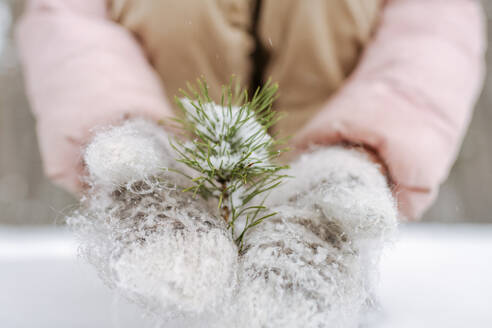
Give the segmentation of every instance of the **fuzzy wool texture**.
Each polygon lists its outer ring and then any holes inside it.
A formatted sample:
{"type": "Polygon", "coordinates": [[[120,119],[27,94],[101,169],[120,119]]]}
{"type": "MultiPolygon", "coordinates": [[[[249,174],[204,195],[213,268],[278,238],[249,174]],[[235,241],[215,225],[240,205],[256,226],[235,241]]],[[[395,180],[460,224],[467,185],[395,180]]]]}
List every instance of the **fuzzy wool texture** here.
{"type": "Polygon", "coordinates": [[[298,208],[322,213],[329,220],[336,220],[354,243],[363,243],[369,240],[383,242],[393,235],[396,229],[397,206],[385,177],[380,173],[378,165],[370,161],[366,155],[354,149],[348,149],[341,147],[316,148],[310,153],[302,155],[297,161],[291,164],[290,172],[286,173],[296,178],[289,179],[272,193],[268,199],[267,205],[272,207],[289,204],[298,208]]]}
{"type": "Polygon", "coordinates": [[[226,225],[216,212],[217,204],[210,204],[181,191],[190,182],[165,168],[186,170],[175,161],[165,133],[158,125],[137,119],[99,132],[85,151],[90,187],[82,207],[67,220],[80,238],[82,255],[94,265],[105,282],[149,310],[181,327],[335,327],[346,328],[359,326],[375,282],[380,252],[396,230],[397,213],[394,199],[378,167],[357,151],[334,147],[316,149],[297,160],[286,173],[292,177],[272,192],[266,203],[277,214],[251,229],[247,233],[243,250],[240,254],[226,225]]]}
{"type": "Polygon", "coordinates": [[[163,168],[175,165],[172,159],[171,151],[168,145],[168,137],[161,127],[157,125],[142,119],[136,119],[122,124],[117,128],[108,128],[98,131],[92,141],[84,151],[84,161],[89,171],[91,183],[99,185],[116,186],[133,181],[142,180],[148,177],[160,174],[163,168]]]}
{"type": "Polygon", "coordinates": [[[357,327],[364,319],[364,313],[372,302],[371,297],[376,280],[380,253],[385,244],[390,241],[396,229],[397,215],[396,205],[387,184],[378,167],[357,151],[336,147],[317,149],[303,156],[291,166],[289,174],[294,177],[272,192],[267,204],[278,214],[250,231],[247,236],[247,244],[240,258],[240,285],[239,300],[244,320],[248,317],[253,327],[357,327]]]}
{"type": "Polygon", "coordinates": [[[266,221],[261,226],[249,233],[245,252],[241,255],[240,268],[240,291],[238,297],[239,306],[242,310],[242,320],[251,322],[251,327],[357,327],[359,320],[359,312],[366,298],[359,257],[343,238],[339,227],[327,221],[322,216],[307,212],[297,212],[285,207],[279,216],[266,221]]]}
{"type": "Polygon", "coordinates": [[[148,309],[167,318],[186,315],[190,317],[204,315],[211,317],[223,311],[225,303],[230,299],[236,283],[237,249],[223,221],[216,217],[208,204],[182,192],[186,182],[177,174],[167,171],[164,165],[172,159],[165,132],[153,123],[137,120],[99,133],[85,152],[86,163],[90,176],[91,188],[83,202],[83,207],[67,219],[78,235],[81,243],[80,252],[98,271],[103,280],[129,298],[143,305],[148,309]]]}

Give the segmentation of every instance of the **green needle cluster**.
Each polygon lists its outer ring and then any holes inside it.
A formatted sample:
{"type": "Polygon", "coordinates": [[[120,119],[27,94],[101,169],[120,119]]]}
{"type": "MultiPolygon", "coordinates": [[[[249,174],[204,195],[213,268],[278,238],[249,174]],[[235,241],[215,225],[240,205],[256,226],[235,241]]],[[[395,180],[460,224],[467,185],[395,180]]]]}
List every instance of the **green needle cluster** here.
{"type": "Polygon", "coordinates": [[[246,89],[242,90],[238,81],[232,77],[229,85],[223,86],[220,103],[216,104],[209,96],[207,84],[204,79],[199,79],[195,85],[188,84],[188,90],[181,90],[182,98],[176,97],[176,102],[183,112],[183,117],[175,120],[187,135],[188,142],[177,138],[171,143],[178,155],[178,160],[194,171],[193,177],[186,175],[193,183],[191,187],[184,190],[205,198],[212,197],[217,198],[220,214],[227,224],[240,250],[244,244],[244,238],[247,230],[259,224],[265,219],[274,215],[264,204],[269,191],[278,186],[286,176],[280,172],[288,166],[279,165],[275,163],[279,155],[288,149],[280,147],[285,140],[277,140],[269,135],[268,129],[278,121],[279,117],[272,107],[278,87],[268,81],[262,88],[258,88],[250,98],[246,89]]]}

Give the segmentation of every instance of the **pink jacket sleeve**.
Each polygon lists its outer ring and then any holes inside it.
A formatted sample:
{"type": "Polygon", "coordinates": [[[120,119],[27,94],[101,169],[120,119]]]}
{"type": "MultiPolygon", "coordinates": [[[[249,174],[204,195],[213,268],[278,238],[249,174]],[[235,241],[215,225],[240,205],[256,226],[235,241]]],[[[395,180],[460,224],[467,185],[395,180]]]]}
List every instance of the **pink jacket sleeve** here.
{"type": "Polygon", "coordinates": [[[107,18],[107,0],[29,0],[26,11],[19,24],[16,37],[24,70],[28,93],[33,111],[36,117],[40,146],[46,173],[50,177],[56,182],[74,192],[82,187],[78,177],[82,171],[81,146],[88,141],[91,129],[117,121],[129,116],[140,115],[153,119],[161,119],[170,114],[170,108],[167,104],[158,78],[147,61],[141,48],[129,32],[107,18]]]}
{"type": "Polygon", "coordinates": [[[469,122],[474,104],[481,88],[483,78],[485,45],[483,12],[478,1],[468,0],[389,0],[383,10],[380,25],[371,44],[367,48],[358,67],[346,84],[298,136],[296,142],[301,145],[312,143],[336,143],[342,141],[366,144],[377,150],[379,155],[387,165],[391,177],[396,184],[395,190],[401,213],[409,219],[419,218],[436,196],[438,187],[447,176],[469,122]]]}

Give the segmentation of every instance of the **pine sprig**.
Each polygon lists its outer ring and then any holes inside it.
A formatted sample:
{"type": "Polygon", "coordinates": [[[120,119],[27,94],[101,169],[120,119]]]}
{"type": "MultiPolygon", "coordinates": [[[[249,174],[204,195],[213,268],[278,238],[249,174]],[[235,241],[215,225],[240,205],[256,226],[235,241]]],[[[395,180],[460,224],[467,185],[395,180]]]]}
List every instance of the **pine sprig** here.
{"type": "Polygon", "coordinates": [[[188,176],[193,185],[184,191],[207,198],[212,197],[217,199],[221,217],[227,222],[232,235],[241,250],[247,230],[259,224],[277,213],[270,213],[264,204],[267,192],[278,186],[286,176],[280,172],[288,166],[275,165],[275,160],[286,148],[277,150],[284,140],[276,140],[268,134],[268,129],[279,120],[278,114],[271,109],[278,87],[268,81],[262,88],[258,88],[250,99],[247,90],[242,90],[238,81],[233,78],[230,84],[222,88],[221,103],[216,105],[210,97],[205,79],[199,79],[195,85],[188,84],[188,90],[181,90],[182,98],[176,97],[176,102],[183,112],[183,117],[175,120],[181,129],[189,135],[191,141],[173,140],[172,145],[178,155],[177,160],[196,172],[196,177],[192,178],[188,176]],[[236,231],[240,220],[244,226],[240,231],[236,231]],[[263,197],[259,204],[254,203],[263,197]]]}

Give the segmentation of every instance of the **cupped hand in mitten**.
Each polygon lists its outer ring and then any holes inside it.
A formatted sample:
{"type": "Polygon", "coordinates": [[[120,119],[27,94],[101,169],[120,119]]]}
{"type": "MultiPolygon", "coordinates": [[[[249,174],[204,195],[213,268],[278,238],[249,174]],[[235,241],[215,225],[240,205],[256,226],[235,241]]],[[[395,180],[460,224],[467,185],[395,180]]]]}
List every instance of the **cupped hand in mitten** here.
{"type": "Polygon", "coordinates": [[[246,236],[246,244],[240,257],[239,284],[239,303],[245,316],[257,320],[256,325],[263,327],[357,327],[367,304],[370,300],[380,251],[395,231],[397,214],[394,200],[385,178],[376,164],[361,152],[340,147],[317,148],[293,163],[288,174],[293,177],[272,192],[267,203],[272,210],[277,212],[276,216],[251,229],[246,236]]]}
{"type": "Polygon", "coordinates": [[[84,159],[88,173],[87,179],[89,187],[83,201],[83,207],[68,220],[80,236],[82,253],[98,270],[102,278],[125,295],[163,314],[169,315],[180,313],[198,314],[219,309],[228,301],[235,287],[236,275],[237,249],[225,224],[205,202],[182,191],[187,182],[174,170],[183,170],[174,159],[166,132],[157,124],[143,120],[134,120],[98,132],[84,152],[84,159]]]}

